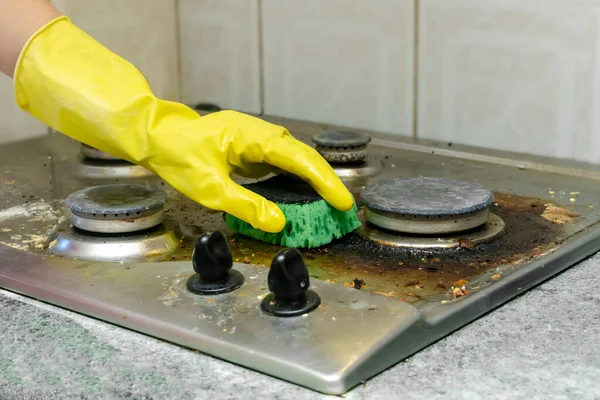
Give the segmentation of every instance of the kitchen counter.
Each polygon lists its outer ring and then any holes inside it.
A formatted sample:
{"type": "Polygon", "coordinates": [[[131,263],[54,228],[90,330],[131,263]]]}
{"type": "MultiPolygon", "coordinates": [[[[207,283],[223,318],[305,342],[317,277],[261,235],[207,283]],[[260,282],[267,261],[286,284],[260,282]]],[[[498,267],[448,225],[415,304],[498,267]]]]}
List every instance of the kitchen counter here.
{"type": "MultiPolygon", "coordinates": [[[[528,399],[577,398],[600,399],[600,289],[600,254],[597,254],[412,357],[346,394],[347,399],[455,399],[493,398],[528,399]]],[[[328,397],[213,358],[10,293],[0,290],[0,399],[68,399],[72,398],[135,399],[212,399],[255,398],[316,399],[328,397]]]]}

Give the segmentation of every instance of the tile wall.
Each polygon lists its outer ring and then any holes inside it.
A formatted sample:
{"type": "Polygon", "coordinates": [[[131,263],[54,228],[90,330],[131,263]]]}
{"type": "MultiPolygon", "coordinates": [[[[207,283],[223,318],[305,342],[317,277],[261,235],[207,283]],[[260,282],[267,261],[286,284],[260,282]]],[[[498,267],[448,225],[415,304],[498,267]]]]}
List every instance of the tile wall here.
{"type": "MultiPolygon", "coordinates": [[[[600,2],[593,0],[184,0],[54,0],[60,7],[87,31],[141,68],[158,95],[192,104],[211,101],[225,108],[382,131],[404,136],[591,162],[600,163],[600,2]]],[[[11,109],[10,133],[41,131],[40,125],[11,109]]],[[[3,88],[11,83],[0,76],[0,118],[13,99],[3,88]]]]}
{"type": "Polygon", "coordinates": [[[181,53],[181,95],[184,103],[193,105],[204,102],[209,102],[248,113],[261,113],[261,85],[259,39],[259,3],[255,0],[179,0],[179,38],[181,53]]]}
{"type": "Polygon", "coordinates": [[[418,125],[418,137],[569,159],[600,163],[600,64],[600,3],[596,1],[541,0],[421,0],[419,14],[418,125]]]}
{"type": "Polygon", "coordinates": [[[375,130],[406,135],[411,135],[413,114],[414,19],[413,0],[308,0],[298,1],[262,0],[264,109],[266,114],[375,130]]]}

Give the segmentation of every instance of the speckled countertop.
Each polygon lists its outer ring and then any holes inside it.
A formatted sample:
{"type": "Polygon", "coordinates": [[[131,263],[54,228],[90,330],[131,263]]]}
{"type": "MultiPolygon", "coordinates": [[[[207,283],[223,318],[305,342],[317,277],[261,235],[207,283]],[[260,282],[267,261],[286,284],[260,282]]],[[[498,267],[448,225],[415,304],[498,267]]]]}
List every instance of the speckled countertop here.
{"type": "MultiPolygon", "coordinates": [[[[347,399],[542,399],[567,398],[600,399],[600,255],[596,255],[453,334],[346,394],[347,399]]],[[[10,293],[0,290],[0,399],[244,399],[316,399],[328,397],[213,358],[10,293]]]]}

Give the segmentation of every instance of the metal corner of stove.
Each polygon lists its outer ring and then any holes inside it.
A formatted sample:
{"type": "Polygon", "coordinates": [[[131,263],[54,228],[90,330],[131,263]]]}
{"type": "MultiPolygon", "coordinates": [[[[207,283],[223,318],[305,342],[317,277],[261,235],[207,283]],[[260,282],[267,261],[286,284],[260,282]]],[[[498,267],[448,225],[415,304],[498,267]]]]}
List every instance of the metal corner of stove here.
{"type": "MultiPolygon", "coordinates": [[[[354,388],[404,360],[415,353],[415,347],[422,348],[428,345],[427,337],[422,336],[423,330],[427,324],[421,312],[410,304],[389,299],[390,302],[398,302],[405,311],[395,324],[387,330],[375,346],[360,349],[355,358],[351,363],[342,366],[336,371],[327,372],[323,371],[313,371],[305,377],[306,380],[304,386],[328,395],[342,395],[354,388]]],[[[297,375],[293,381],[299,382],[297,375]]]]}

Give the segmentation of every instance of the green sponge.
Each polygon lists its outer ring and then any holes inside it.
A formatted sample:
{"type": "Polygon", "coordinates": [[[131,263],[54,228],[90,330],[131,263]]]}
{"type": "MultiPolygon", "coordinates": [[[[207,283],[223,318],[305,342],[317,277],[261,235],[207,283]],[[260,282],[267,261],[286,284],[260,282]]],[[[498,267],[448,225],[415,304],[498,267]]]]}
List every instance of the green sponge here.
{"type": "Polygon", "coordinates": [[[269,233],[254,228],[249,224],[229,214],[225,216],[226,225],[231,229],[239,233],[258,240],[287,247],[304,248],[312,248],[324,245],[357,229],[362,224],[358,218],[356,205],[349,211],[345,212],[337,210],[331,206],[317,194],[311,186],[304,182],[280,175],[261,182],[243,185],[248,189],[272,201],[279,206],[286,218],[286,227],[279,233],[269,233]]]}

